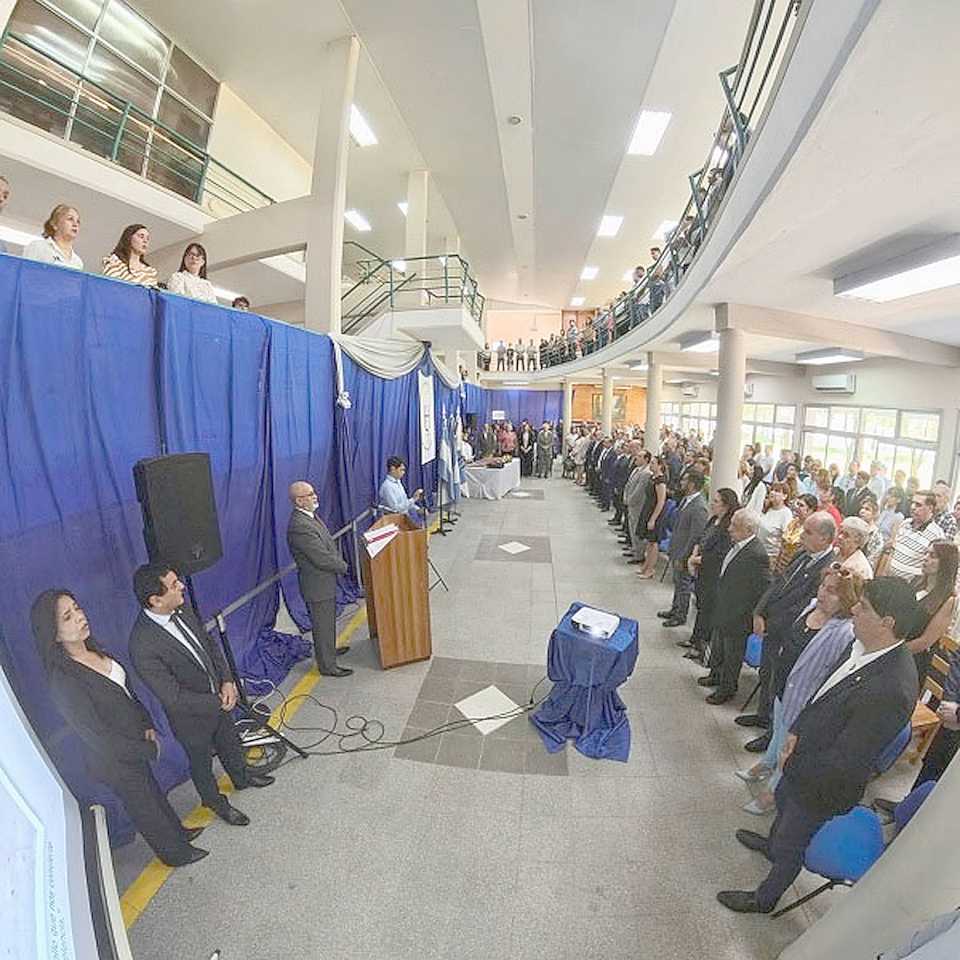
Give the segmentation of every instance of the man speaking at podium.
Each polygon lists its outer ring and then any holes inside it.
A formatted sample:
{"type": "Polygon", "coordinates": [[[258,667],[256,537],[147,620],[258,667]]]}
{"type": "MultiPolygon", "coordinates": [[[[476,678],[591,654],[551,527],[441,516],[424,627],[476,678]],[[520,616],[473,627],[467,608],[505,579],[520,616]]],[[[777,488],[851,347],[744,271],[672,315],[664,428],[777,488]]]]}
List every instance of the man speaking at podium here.
{"type": "Polygon", "coordinates": [[[408,515],[413,522],[422,523],[422,519],[419,513],[418,503],[423,496],[423,489],[417,489],[412,497],[408,497],[402,482],[406,472],[406,466],[403,458],[392,456],[387,459],[387,476],[380,487],[378,504],[385,512],[408,515]]]}
{"type": "Polygon", "coordinates": [[[314,648],[318,670],[323,676],[342,677],[352,675],[352,670],[338,666],[336,662],[336,592],[337,576],[347,572],[347,566],[325,524],[315,516],[319,503],[313,487],[307,481],[296,481],[289,487],[289,496],[293,507],[287,530],[287,542],[297,566],[300,589],[310,615],[314,648]]]}

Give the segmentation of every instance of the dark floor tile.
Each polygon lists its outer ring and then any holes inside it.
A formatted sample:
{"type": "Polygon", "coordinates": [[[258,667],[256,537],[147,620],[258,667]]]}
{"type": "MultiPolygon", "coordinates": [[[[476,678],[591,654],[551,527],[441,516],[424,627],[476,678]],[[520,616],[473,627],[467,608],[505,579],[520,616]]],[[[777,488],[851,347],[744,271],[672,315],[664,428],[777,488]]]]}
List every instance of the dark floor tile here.
{"type": "Polygon", "coordinates": [[[450,704],[461,698],[457,693],[459,681],[453,678],[440,676],[434,677],[428,674],[420,689],[418,699],[427,700],[443,704],[450,704]]]}
{"type": "Polygon", "coordinates": [[[428,677],[444,677],[457,679],[459,677],[462,664],[463,661],[451,658],[443,657],[432,657],[431,664],[428,673],[428,677]]]}
{"type": "Polygon", "coordinates": [[[525,747],[523,741],[505,740],[491,740],[489,736],[484,738],[480,764],[480,770],[520,774],[524,772],[525,747]]]}
{"type": "Polygon", "coordinates": [[[450,710],[448,705],[420,699],[415,704],[407,721],[409,725],[425,730],[432,730],[447,723],[450,710]]]}
{"type": "Polygon", "coordinates": [[[495,677],[496,665],[494,662],[473,661],[462,661],[461,668],[458,678],[461,681],[484,681],[487,686],[493,682],[495,677]]]}
{"type": "Polygon", "coordinates": [[[567,759],[565,749],[554,754],[549,754],[541,742],[528,744],[525,754],[524,769],[525,774],[566,776],[568,774],[567,759]]]}
{"type": "Polygon", "coordinates": [[[494,664],[494,681],[498,686],[502,683],[515,683],[526,684],[528,677],[527,670],[527,666],[522,664],[498,662],[494,664]]]}
{"type": "Polygon", "coordinates": [[[530,723],[527,715],[523,714],[513,719],[487,735],[486,739],[505,740],[510,740],[518,742],[529,742],[537,733],[530,723]]]}
{"type": "MultiPolygon", "coordinates": [[[[394,754],[395,758],[431,763],[435,761],[440,743],[441,736],[433,736],[425,739],[403,744],[397,747],[394,754]]],[[[406,740],[421,736],[428,730],[408,726],[403,733],[402,739],[406,740]]]]}
{"type": "Polygon", "coordinates": [[[455,681],[454,688],[454,694],[451,703],[456,703],[484,689],[492,684],[492,680],[461,680],[455,681]]]}
{"type": "Polygon", "coordinates": [[[473,769],[478,769],[482,748],[482,738],[466,736],[458,734],[447,733],[442,735],[436,758],[436,762],[443,765],[473,769]]]}
{"type": "Polygon", "coordinates": [[[528,703],[533,685],[525,682],[515,683],[496,683],[497,688],[519,706],[523,706],[528,703]]]}

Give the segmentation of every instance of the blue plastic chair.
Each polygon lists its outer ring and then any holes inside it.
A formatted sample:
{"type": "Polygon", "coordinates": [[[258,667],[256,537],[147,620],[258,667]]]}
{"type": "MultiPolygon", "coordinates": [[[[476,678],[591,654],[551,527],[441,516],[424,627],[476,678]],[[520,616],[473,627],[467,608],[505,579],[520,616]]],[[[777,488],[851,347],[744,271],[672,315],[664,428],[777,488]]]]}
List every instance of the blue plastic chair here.
{"type": "Polygon", "coordinates": [[[874,773],[878,776],[891,768],[910,743],[912,736],[912,728],[909,722],[881,753],[877,758],[874,765],[874,773]]]}
{"type": "Polygon", "coordinates": [[[894,809],[894,822],[898,833],[906,826],[932,791],[936,784],[937,780],[929,780],[924,782],[911,791],[894,809]]]}
{"type": "MultiPolygon", "coordinates": [[[[759,669],[762,659],[763,641],[763,637],[755,633],[751,633],[747,638],[745,652],[743,660],[744,665],[751,667],[755,669],[759,669]]],[[[744,713],[758,693],[761,686],[761,682],[759,678],[753,690],[740,709],[744,713]]]]}
{"type": "Polygon", "coordinates": [[[804,855],[804,865],[806,869],[825,878],[826,882],[815,890],[773,914],[774,919],[781,916],[836,886],[852,887],[879,858],[885,849],[882,826],[877,815],[866,807],[858,806],[846,814],[831,819],[820,828],[809,843],[804,855]]]}

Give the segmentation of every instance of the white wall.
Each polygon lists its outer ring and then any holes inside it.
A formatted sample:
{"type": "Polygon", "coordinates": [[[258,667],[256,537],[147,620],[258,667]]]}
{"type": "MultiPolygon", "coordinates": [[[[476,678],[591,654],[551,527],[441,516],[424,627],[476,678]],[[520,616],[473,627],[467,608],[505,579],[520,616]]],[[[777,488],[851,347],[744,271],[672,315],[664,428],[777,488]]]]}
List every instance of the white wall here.
{"type": "Polygon", "coordinates": [[[484,327],[487,340],[492,343],[498,340],[513,342],[520,338],[526,344],[531,339],[538,344],[540,339],[560,332],[561,311],[505,310],[495,310],[487,309],[484,313],[484,327]]]}
{"type": "Polygon", "coordinates": [[[222,83],[208,146],[208,151],[212,157],[276,200],[284,200],[309,194],[311,183],[311,166],[285,140],[226,85],[222,83]]]}
{"type": "Polygon", "coordinates": [[[264,305],[253,308],[253,312],[269,318],[293,325],[305,326],[305,304],[303,300],[264,305]]]}

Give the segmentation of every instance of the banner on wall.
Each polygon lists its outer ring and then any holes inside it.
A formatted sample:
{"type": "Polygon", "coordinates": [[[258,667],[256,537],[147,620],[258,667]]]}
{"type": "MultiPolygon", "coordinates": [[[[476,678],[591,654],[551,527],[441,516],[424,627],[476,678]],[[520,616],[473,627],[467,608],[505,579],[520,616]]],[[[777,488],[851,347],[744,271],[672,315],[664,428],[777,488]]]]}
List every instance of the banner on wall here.
{"type": "Polygon", "coordinates": [[[420,425],[421,453],[421,465],[426,464],[434,460],[436,453],[436,433],[434,399],[434,384],[432,375],[427,375],[418,372],[420,425]]]}

